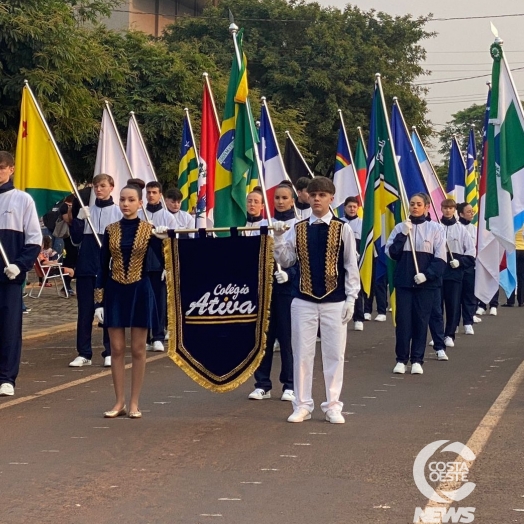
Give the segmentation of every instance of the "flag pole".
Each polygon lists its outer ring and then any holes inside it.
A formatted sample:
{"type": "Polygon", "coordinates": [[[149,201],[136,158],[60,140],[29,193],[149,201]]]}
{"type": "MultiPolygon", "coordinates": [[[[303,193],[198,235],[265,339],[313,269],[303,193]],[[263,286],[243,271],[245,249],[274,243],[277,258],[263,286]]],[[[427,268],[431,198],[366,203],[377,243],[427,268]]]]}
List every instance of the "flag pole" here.
{"type": "MultiPolygon", "coordinates": [[[[121,139],[119,132],[112,114],[108,100],[106,99],[104,102],[113,127],[124,159],[127,165],[130,174],[132,179],[137,178],[134,174],[130,164],[121,139]]],[[[144,219],[148,220],[147,216],[146,207],[142,202],[142,210],[144,214],[144,219]]]]}
{"type": "MultiPolygon", "coordinates": [[[[144,139],[137,121],[135,116],[135,112],[131,110],[130,115],[136,130],[141,144],[146,156],[147,161],[151,169],[154,178],[158,183],[158,178],[155,171],[154,167],[149,155],[144,139]]],[[[161,198],[163,204],[164,210],[166,207],[164,198],[162,193],[161,198]]]]}
{"type": "Polygon", "coordinates": [[[312,178],[316,178],[313,172],[309,167],[298,147],[291,136],[290,132],[287,129],[285,132],[286,136],[290,139],[291,143],[295,149],[312,178]]]}
{"type": "MultiPolygon", "coordinates": [[[[400,200],[404,210],[405,216],[408,217],[409,213],[408,201],[406,192],[400,172],[396,155],[394,144],[392,138],[391,128],[387,114],[381,80],[381,74],[379,72],[375,75],[379,91],[383,111],[385,118],[386,126],[393,155],[393,159],[400,191],[400,200]]],[[[411,231],[409,231],[408,236],[410,243],[415,269],[418,274],[419,270],[418,262],[415,250],[415,247],[411,231]]]]}
{"type": "MultiPolygon", "coordinates": [[[[271,228],[272,224],[272,219],[264,181],[263,172],[258,150],[256,137],[255,136],[253,127],[250,120],[249,125],[253,142],[253,147],[255,159],[256,160],[259,174],[259,180],[264,198],[264,205],[268,223],[271,228]]],[[[228,27],[233,39],[236,57],[239,70],[241,70],[242,64],[242,58],[240,55],[240,51],[237,40],[238,27],[233,21],[228,27]]],[[[248,111],[248,115],[252,114],[248,98],[246,101],[246,106],[248,111]]]]}
{"type": "Polygon", "coordinates": [[[356,174],[354,161],[349,142],[342,113],[342,109],[338,109],[339,116],[341,125],[349,154],[351,165],[353,169],[353,172],[356,184],[359,194],[360,202],[363,202],[362,196],[362,192],[361,188],[360,183],[356,174]]]}
{"type": "Polygon", "coordinates": [[[0,254],[2,258],[4,261],[6,267],[10,265],[6,252],[0,240],[0,254]]]}
{"type": "MultiPolygon", "coordinates": [[[[73,192],[84,210],[89,208],[85,205],[81,197],[79,192],[60,151],[53,135],[46,120],[33,92],[32,91],[27,80],[24,80],[25,86],[34,103],[40,117],[50,138],[53,145],[66,174],[73,189],[73,192]]],[[[100,248],[102,244],[96,233],[96,230],[89,216],[87,219],[89,225],[92,230],[97,243],[100,248]]]]}
{"type": "Polygon", "coordinates": [[[216,121],[217,127],[220,131],[220,122],[215,103],[212,90],[211,87],[209,78],[209,74],[205,71],[203,74],[205,84],[208,91],[213,111],[214,116],[216,121]]]}
{"type": "Polygon", "coordinates": [[[357,128],[357,131],[361,140],[366,158],[366,160],[368,155],[367,152],[367,148],[364,139],[361,127],[359,125],[357,128]]]}
{"type": "MultiPolygon", "coordinates": [[[[430,200],[432,208],[435,214],[436,219],[440,224],[440,220],[438,216],[438,211],[435,206],[434,202],[424,177],[422,177],[423,183],[430,200]]],[[[393,102],[397,107],[400,116],[407,136],[409,137],[409,132],[400,106],[398,102],[398,97],[393,97],[393,102]]],[[[415,155],[416,160],[420,168],[420,163],[415,155]]],[[[411,138],[409,138],[411,144],[412,146],[411,138]]]]}
{"type": "MultiPolygon", "coordinates": [[[[194,135],[192,126],[189,114],[189,109],[186,107],[184,110],[187,119],[189,131],[195,152],[196,159],[200,169],[199,153],[194,135]]],[[[195,207],[195,228],[197,225],[198,218],[195,207]]],[[[192,198],[191,197],[191,193],[188,192],[188,199],[192,198]]],[[[188,185],[190,188],[190,182],[188,179],[188,185]]],[[[198,189],[197,191],[197,198],[198,196],[198,189]]]]}

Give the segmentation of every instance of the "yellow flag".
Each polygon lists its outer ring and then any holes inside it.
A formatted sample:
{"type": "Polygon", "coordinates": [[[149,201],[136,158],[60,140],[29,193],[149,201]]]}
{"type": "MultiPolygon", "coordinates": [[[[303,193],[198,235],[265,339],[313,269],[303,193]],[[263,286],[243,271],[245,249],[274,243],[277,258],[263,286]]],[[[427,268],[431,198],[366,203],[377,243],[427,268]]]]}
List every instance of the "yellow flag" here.
{"type": "Polygon", "coordinates": [[[28,85],[23,87],[21,114],[17,143],[15,164],[14,183],[15,187],[28,193],[33,197],[39,217],[43,215],[52,208],[54,204],[72,192],[73,189],[50,133],[38,110],[36,101],[28,85]]]}

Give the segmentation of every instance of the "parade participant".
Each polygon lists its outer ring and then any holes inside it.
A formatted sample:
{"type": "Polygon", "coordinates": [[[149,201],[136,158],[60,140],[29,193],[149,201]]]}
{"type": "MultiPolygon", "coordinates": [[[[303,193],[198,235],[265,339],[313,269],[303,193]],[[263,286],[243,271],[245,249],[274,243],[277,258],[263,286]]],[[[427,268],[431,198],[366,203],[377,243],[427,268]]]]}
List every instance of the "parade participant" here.
{"type": "Polygon", "coordinates": [[[340,398],[343,380],[344,358],[347,334],[347,324],[353,316],[354,306],[360,287],[360,281],[354,235],[349,225],[333,216],[330,207],[334,199],[335,187],[331,180],[319,176],[310,182],[308,190],[312,213],[309,219],[300,221],[284,235],[285,223],[281,221],[274,222],[275,240],[275,260],[284,267],[290,268],[297,262],[297,273],[293,279],[291,311],[295,398],[293,402],[294,410],[287,422],[301,422],[310,419],[314,406],[312,395],[312,383],[317,330],[319,325],[322,333],[321,347],[326,396],[326,401],[321,404],[326,420],[332,423],[345,423],[340,398]]]}
{"type": "Polygon", "coordinates": [[[524,227],[521,227],[515,234],[516,258],[517,288],[511,294],[506,303],[501,306],[506,307],[514,307],[515,303],[515,299],[517,296],[518,307],[524,307],[524,227]]]}
{"type": "MultiPolygon", "coordinates": [[[[344,202],[344,218],[341,219],[349,224],[354,234],[358,259],[360,256],[360,249],[362,225],[362,219],[358,216],[359,202],[357,198],[353,196],[348,196],[344,202]]],[[[361,286],[359,294],[355,302],[355,310],[353,318],[355,331],[363,331],[364,327],[364,293],[361,286]]]]}
{"type": "MultiPolygon", "coordinates": [[[[475,267],[474,266],[464,270],[461,300],[461,311],[465,335],[474,335],[473,323],[477,323],[482,320],[474,315],[477,305],[477,300],[474,293],[475,281],[475,267]]],[[[477,242],[477,227],[471,223],[475,213],[471,205],[466,202],[457,204],[457,211],[459,215],[459,223],[465,227],[471,238],[475,246],[477,242]]]]}
{"type": "Polygon", "coordinates": [[[456,203],[453,199],[444,199],[441,203],[442,216],[441,221],[444,230],[447,252],[447,265],[443,275],[442,296],[446,318],[444,330],[444,341],[447,347],[454,347],[455,334],[460,318],[463,274],[465,269],[474,268],[475,262],[475,246],[469,232],[455,219],[456,203]]]}
{"type": "MultiPolygon", "coordinates": [[[[92,364],[92,326],[94,317],[95,307],[93,298],[97,275],[100,268],[100,249],[87,218],[91,218],[91,223],[96,229],[95,234],[102,240],[105,229],[108,225],[119,220],[122,216],[120,209],[114,204],[111,194],[114,187],[114,180],[109,174],[98,174],[93,179],[93,190],[96,197],[95,204],[89,207],[81,207],[76,218],[73,219],[70,225],[70,234],[73,243],[79,247],[76,271],[76,287],[78,302],[77,337],[76,341],[78,356],[69,363],[69,367],[80,367],[92,364]]],[[[104,350],[102,354],[105,367],[111,367],[111,349],[107,329],[103,327],[103,340],[104,350]]]]}
{"type": "Polygon", "coordinates": [[[14,396],[16,379],[19,371],[22,345],[22,312],[23,306],[22,291],[26,278],[26,274],[33,266],[41,248],[42,238],[41,230],[34,202],[27,193],[15,189],[11,179],[14,173],[14,160],[12,155],[5,151],[0,151],[0,243],[7,260],[0,256],[0,396],[14,396]]]}
{"type": "MultiPolygon", "coordinates": [[[[165,277],[164,260],[161,243],[154,243],[157,249],[154,253],[154,265],[150,269],[149,276],[156,300],[158,316],[153,318],[153,326],[150,334],[148,333],[147,349],[157,352],[164,351],[165,330],[167,319],[167,291],[165,281],[165,277]]],[[[169,229],[176,229],[177,225],[175,219],[175,215],[169,212],[164,209],[161,201],[162,193],[162,188],[160,183],[156,181],[152,181],[145,184],[147,202],[146,209],[146,218],[141,208],[139,212],[139,217],[146,220],[155,227],[165,226],[169,229]]],[[[138,183],[142,190],[143,181],[136,179],[130,179],[127,183],[138,183]]]]}
{"type": "Polygon", "coordinates": [[[405,374],[408,361],[412,363],[411,374],[422,374],[428,324],[436,293],[441,285],[441,278],[446,266],[445,240],[440,226],[426,219],[430,204],[429,195],[422,193],[417,193],[411,197],[409,205],[410,216],[405,221],[396,225],[386,243],[386,254],[397,263],[394,275],[394,280],[396,295],[396,365],[392,372],[405,374]],[[412,250],[411,240],[407,237],[411,234],[415,254],[412,250]],[[418,272],[415,265],[414,256],[418,264],[418,272]]]}
{"type": "Polygon", "coordinates": [[[113,409],[104,413],[105,418],[114,418],[126,415],[125,392],[125,328],[131,328],[132,377],[129,418],[142,418],[138,404],[144,376],[146,360],[145,348],[148,329],[152,327],[153,318],[157,315],[155,299],[149,276],[150,270],[150,262],[153,257],[154,245],[161,242],[152,235],[153,226],[139,218],[139,211],[142,205],[142,189],[138,184],[128,184],[120,192],[119,206],[123,216],[121,220],[106,227],[100,257],[100,269],[97,279],[97,286],[94,294],[96,305],[95,316],[108,329],[112,351],[112,375],[116,399],[113,409]]]}
{"type": "MultiPolygon", "coordinates": [[[[293,357],[291,339],[291,284],[296,268],[292,267],[287,269],[280,269],[275,272],[271,302],[271,312],[264,357],[255,373],[255,390],[249,394],[249,399],[258,400],[271,398],[272,383],[270,378],[275,341],[278,339],[280,346],[281,366],[280,381],[282,385],[281,401],[295,401],[293,390],[293,357]]],[[[296,221],[293,200],[293,191],[289,184],[282,183],[275,189],[274,202],[274,221],[282,221],[289,227],[293,227],[296,221]]]]}
{"type": "Polygon", "coordinates": [[[192,215],[185,211],[181,210],[181,205],[183,198],[182,192],[177,188],[172,188],[167,191],[165,197],[165,201],[167,209],[174,217],[176,225],[175,229],[195,229],[195,219],[192,215]]]}
{"type": "Polygon", "coordinates": [[[308,186],[311,181],[311,179],[307,177],[301,177],[296,181],[295,186],[297,197],[294,202],[296,213],[297,219],[300,220],[308,218],[310,217],[312,212],[308,197],[308,186]]]}
{"type": "MultiPolygon", "coordinates": [[[[247,196],[247,214],[246,227],[249,228],[260,228],[262,226],[267,226],[268,224],[267,220],[263,218],[263,214],[265,202],[263,192],[260,186],[256,186],[247,196]]],[[[255,231],[244,231],[245,236],[255,236],[260,234],[259,229],[255,231]]]]}

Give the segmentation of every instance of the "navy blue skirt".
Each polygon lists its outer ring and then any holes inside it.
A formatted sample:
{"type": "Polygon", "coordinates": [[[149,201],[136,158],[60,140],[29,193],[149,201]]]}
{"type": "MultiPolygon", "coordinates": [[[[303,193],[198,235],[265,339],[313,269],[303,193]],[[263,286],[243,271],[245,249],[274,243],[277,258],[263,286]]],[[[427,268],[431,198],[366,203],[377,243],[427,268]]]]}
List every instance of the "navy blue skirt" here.
{"type": "Polygon", "coordinates": [[[157,311],[155,299],[152,287],[148,276],[144,276],[141,280],[135,283],[126,285],[118,283],[110,277],[107,282],[104,292],[104,326],[109,328],[114,327],[129,327],[152,328],[152,319],[157,316],[157,311]]]}

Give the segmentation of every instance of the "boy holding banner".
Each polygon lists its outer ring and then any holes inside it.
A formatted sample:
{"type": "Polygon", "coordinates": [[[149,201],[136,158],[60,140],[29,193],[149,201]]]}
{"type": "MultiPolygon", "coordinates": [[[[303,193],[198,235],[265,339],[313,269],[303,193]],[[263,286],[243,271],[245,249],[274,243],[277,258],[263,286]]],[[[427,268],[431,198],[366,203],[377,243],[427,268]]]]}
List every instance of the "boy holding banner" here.
{"type": "Polygon", "coordinates": [[[343,379],[344,356],[347,336],[347,324],[353,316],[354,304],[360,289],[360,283],[354,235],[349,225],[333,216],[330,206],[334,199],[335,188],[331,180],[324,177],[317,177],[310,182],[307,189],[312,214],[308,219],[300,221],[284,235],[286,223],[279,221],[273,223],[275,234],[275,260],[284,267],[292,267],[298,260],[296,276],[293,281],[291,312],[292,324],[292,346],[293,350],[295,399],[293,403],[294,410],[287,422],[302,422],[310,419],[314,406],[312,395],[312,381],[317,331],[319,324],[322,334],[321,346],[326,395],[326,401],[321,404],[326,420],[332,423],[345,423],[340,398],[343,379]]]}

